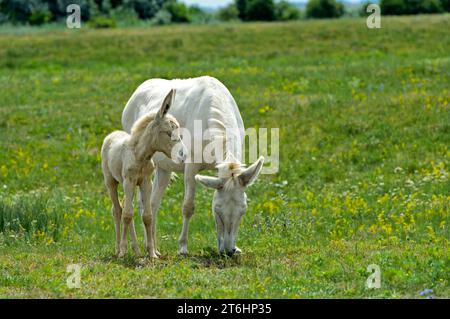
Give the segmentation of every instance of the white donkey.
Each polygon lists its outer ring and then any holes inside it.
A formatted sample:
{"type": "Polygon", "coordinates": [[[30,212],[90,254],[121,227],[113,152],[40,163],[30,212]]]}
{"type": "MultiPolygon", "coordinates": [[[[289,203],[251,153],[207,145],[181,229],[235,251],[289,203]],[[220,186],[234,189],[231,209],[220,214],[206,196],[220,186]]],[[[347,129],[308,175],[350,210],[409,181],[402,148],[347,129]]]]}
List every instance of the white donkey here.
{"type": "Polygon", "coordinates": [[[149,197],[152,189],[151,176],[155,168],[151,160],[154,153],[158,151],[163,153],[170,157],[174,148],[179,147],[177,161],[185,161],[187,150],[183,146],[178,130],[179,125],[176,119],[168,113],[173,99],[174,91],[170,90],[163,102],[158,112],[151,112],[140,118],[133,126],[131,130],[131,135],[123,131],[116,131],[108,135],[105,139],[101,149],[103,171],[105,183],[112,201],[112,212],[115,220],[116,236],[116,252],[119,257],[124,256],[127,246],[127,233],[131,225],[131,235],[133,248],[136,254],[140,256],[133,220],[133,200],[135,188],[139,186],[142,195],[143,207],[142,219],[145,227],[146,240],[145,245],[150,257],[157,257],[155,251],[151,211],[149,197]],[[125,198],[122,217],[122,208],[119,202],[117,189],[119,182],[123,184],[125,198]],[[120,230],[123,217],[123,230],[122,237],[120,230]]]}
{"type": "MultiPolygon", "coordinates": [[[[190,220],[194,212],[194,201],[196,186],[196,180],[206,186],[216,189],[212,207],[215,214],[216,226],[218,234],[218,248],[220,252],[226,252],[230,254],[241,251],[235,246],[237,233],[241,218],[247,208],[245,190],[257,177],[263,165],[263,157],[245,170],[241,164],[242,145],[245,135],[244,125],[239,111],[234,99],[226,87],[217,79],[209,77],[201,77],[184,80],[175,80],[153,79],[147,81],[140,85],[129,100],[123,112],[122,119],[123,129],[129,132],[135,122],[142,117],[158,108],[168,89],[172,87],[176,89],[177,93],[176,98],[170,110],[170,114],[174,116],[191,138],[183,137],[184,144],[193,146],[188,151],[188,158],[185,163],[175,163],[163,154],[157,152],[153,158],[156,170],[150,202],[154,222],[152,226],[156,227],[156,219],[162,196],[169,183],[172,172],[184,173],[184,180],[183,225],[181,235],[179,239],[179,254],[187,254],[188,230],[190,220]],[[214,154],[215,161],[205,161],[202,150],[216,138],[223,141],[224,135],[227,148],[220,154],[214,154]],[[219,178],[195,175],[201,171],[207,169],[215,169],[219,163],[219,178]],[[201,134],[195,134],[195,127],[201,125],[201,134]],[[203,137],[209,134],[209,141],[203,137]]],[[[157,233],[155,227],[152,235],[157,233]]],[[[145,193],[140,195],[145,198],[145,193]]]]}

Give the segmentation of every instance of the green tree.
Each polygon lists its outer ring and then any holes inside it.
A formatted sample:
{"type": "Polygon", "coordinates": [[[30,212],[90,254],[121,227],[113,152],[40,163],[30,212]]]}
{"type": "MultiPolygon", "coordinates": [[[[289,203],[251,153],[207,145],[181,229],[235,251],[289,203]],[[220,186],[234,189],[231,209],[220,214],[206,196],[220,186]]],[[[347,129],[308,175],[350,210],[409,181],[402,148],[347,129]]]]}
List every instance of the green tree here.
{"type": "Polygon", "coordinates": [[[236,0],[236,6],[239,12],[239,18],[245,21],[270,21],[275,20],[275,4],[273,0],[236,0]]]}
{"type": "Polygon", "coordinates": [[[336,18],[342,16],[344,13],[344,9],[343,4],[334,0],[309,0],[306,7],[306,13],[308,17],[313,18],[336,18]]]}
{"type": "Polygon", "coordinates": [[[276,20],[284,21],[291,20],[296,20],[300,18],[300,12],[298,8],[288,2],[288,1],[282,0],[276,4],[275,12],[275,16],[276,20]]]}
{"type": "Polygon", "coordinates": [[[441,0],[440,3],[441,1],[441,6],[444,11],[449,12],[450,12],[450,0],[441,0]]]}
{"type": "Polygon", "coordinates": [[[172,22],[181,23],[185,23],[190,22],[190,19],[188,7],[183,3],[177,2],[176,0],[172,0],[165,3],[164,8],[166,10],[171,14],[172,18],[172,22]]]}
{"type": "Polygon", "coordinates": [[[247,10],[247,15],[250,21],[270,21],[275,20],[275,5],[273,0],[253,0],[249,2],[247,10]]]}
{"type": "Polygon", "coordinates": [[[442,12],[442,10],[441,5],[439,0],[403,0],[404,2],[404,6],[405,10],[404,14],[412,14],[431,13],[435,13],[442,12]]]}
{"type": "Polygon", "coordinates": [[[217,18],[222,21],[229,21],[238,20],[239,18],[239,12],[235,4],[231,4],[227,6],[220,9],[217,13],[217,18]]]}
{"type": "Polygon", "coordinates": [[[0,0],[0,10],[7,18],[10,22],[17,23],[23,23],[27,22],[33,13],[37,11],[43,11],[45,5],[42,1],[38,0],[0,0]]]}
{"type": "Polygon", "coordinates": [[[380,0],[381,13],[388,15],[401,15],[410,14],[433,13],[437,13],[445,11],[443,8],[445,4],[440,0],[380,0]]]}
{"type": "Polygon", "coordinates": [[[238,17],[242,20],[244,21],[247,20],[247,8],[249,0],[236,0],[235,2],[237,10],[238,10],[238,17]]]}

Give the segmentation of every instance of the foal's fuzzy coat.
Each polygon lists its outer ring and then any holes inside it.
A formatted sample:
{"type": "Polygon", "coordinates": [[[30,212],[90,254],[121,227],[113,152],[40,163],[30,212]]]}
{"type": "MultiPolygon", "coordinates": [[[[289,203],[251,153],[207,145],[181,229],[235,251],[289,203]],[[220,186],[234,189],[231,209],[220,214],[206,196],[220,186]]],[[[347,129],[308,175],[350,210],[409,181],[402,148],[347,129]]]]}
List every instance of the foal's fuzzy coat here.
{"type": "MultiPolygon", "coordinates": [[[[152,189],[151,177],[154,167],[151,158],[155,152],[162,152],[171,159],[171,151],[178,143],[182,144],[178,130],[179,125],[176,119],[167,113],[173,100],[174,90],[171,90],[165,99],[159,111],[147,114],[134,124],[131,135],[123,131],[116,131],[108,135],[105,139],[101,150],[102,160],[102,167],[106,186],[112,201],[112,212],[115,220],[116,236],[116,253],[120,258],[125,254],[127,246],[127,233],[130,228],[133,248],[136,254],[140,255],[139,248],[134,227],[133,214],[133,199],[136,186],[140,188],[143,207],[142,219],[145,227],[146,239],[145,246],[150,257],[157,257],[154,245],[152,231],[152,221],[149,197],[152,189]],[[123,184],[125,198],[122,212],[122,208],[119,202],[117,188],[119,183],[123,184]],[[123,216],[123,232],[121,237],[121,220],[123,216]]],[[[183,149],[181,154],[182,160],[185,158],[183,149]]]]}

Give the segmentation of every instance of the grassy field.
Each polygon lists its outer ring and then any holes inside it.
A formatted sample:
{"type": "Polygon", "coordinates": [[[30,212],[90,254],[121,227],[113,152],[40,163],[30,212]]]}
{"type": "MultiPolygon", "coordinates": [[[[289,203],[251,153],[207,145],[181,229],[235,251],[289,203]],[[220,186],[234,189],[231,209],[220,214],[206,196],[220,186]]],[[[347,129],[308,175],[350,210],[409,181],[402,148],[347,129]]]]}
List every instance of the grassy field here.
{"type": "Polygon", "coordinates": [[[367,29],[364,19],[351,19],[262,24],[241,24],[93,30],[2,31],[0,39],[0,297],[145,297],[330,298],[422,298],[420,291],[431,289],[433,298],[450,297],[450,179],[450,15],[382,18],[382,30],[367,29]],[[120,127],[121,111],[136,87],[149,77],[180,78],[206,75],[216,76],[229,88],[239,105],[246,127],[280,127],[280,169],[277,175],[264,176],[248,191],[249,207],[239,234],[238,243],[245,253],[232,258],[217,256],[214,223],[210,207],[212,192],[200,187],[196,198],[196,213],[191,222],[189,257],[177,257],[177,241],[181,227],[182,179],[173,182],[164,199],[158,221],[158,239],[163,258],[156,261],[134,258],[131,253],[122,260],[114,258],[114,232],[109,200],[102,181],[99,152],[104,135],[120,127]],[[68,264],[81,264],[81,289],[69,289],[66,284],[68,264]],[[381,289],[366,289],[367,266],[377,264],[381,271],[381,289]]]}

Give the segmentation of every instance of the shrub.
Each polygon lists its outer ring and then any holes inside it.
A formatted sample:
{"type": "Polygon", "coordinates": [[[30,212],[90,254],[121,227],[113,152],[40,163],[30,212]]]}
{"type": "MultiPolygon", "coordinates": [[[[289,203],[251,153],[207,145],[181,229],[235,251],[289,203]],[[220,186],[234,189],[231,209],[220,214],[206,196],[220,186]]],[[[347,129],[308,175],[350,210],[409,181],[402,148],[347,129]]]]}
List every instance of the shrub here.
{"type": "Polygon", "coordinates": [[[14,22],[19,22],[23,23],[27,22],[32,13],[34,8],[38,6],[42,6],[42,2],[38,0],[29,0],[31,1],[23,0],[2,0],[0,3],[0,11],[7,17],[9,21],[14,22]]]}
{"type": "Polygon", "coordinates": [[[440,2],[441,4],[441,8],[442,6],[443,11],[450,12],[450,0],[441,0],[440,2]]]}
{"type": "Polygon", "coordinates": [[[374,3],[369,0],[369,1],[364,2],[359,9],[359,16],[363,16],[362,17],[366,16],[370,14],[370,12],[367,12],[367,8],[370,4],[374,3]]]}
{"type": "Polygon", "coordinates": [[[212,19],[213,21],[213,15],[207,12],[206,12],[199,7],[197,6],[192,6],[188,8],[188,13],[190,22],[195,23],[209,23],[212,19]]]}
{"type": "Polygon", "coordinates": [[[238,20],[239,18],[239,12],[235,4],[231,4],[227,6],[220,9],[217,13],[217,18],[222,21],[229,21],[238,20]]]}
{"type": "Polygon", "coordinates": [[[139,18],[137,14],[134,10],[133,8],[123,7],[125,6],[121,6],[115,8],[110,11],[109,16],[119,23],[118,24],[127,26],[140,24],[139,23],[139,18]]]}
{"type": "Polygon", "coordinates": [[[238,10],[239,14],[239,18],[245,21],[270,21],[275,20],[275,4],[273,0],[236,0],[236,6],[238,10]]]}
{"type": "Polygon", "coordinates": [[[248,20],[253,21],[271,21],[275,19],[275,5],[273,0],[251,0],[248,4],[246,13],[248,20]]]}
{"type": "Polygon", "coordinates": [[[8,21],[7,17],[4,13],[0,12],[0,24],[6,23],[8,21]]]}
{"type": "Polygon", "coordinates": [[[249,0],[235,0],[235,3],[238,14],[239,19],[243,20],[243,21],[247,20],[247,8],[249,0]]]}
{"type": "Polygon", "coordinates": [[[41,25],[47,23],[51,20],[51,16],[52,16],[49,10],[41,10],[39,9],[32,12],[28,19],[28,21],[30,24],[31,25],[41,25]]]}
{"type": "Polygon", "coordinates": [[[159,11],[158,11],[154,18],[152,19],[152,23],[156,25],[166,25],[171,23],[172,21],[172,17],[170,13],[167,10],[163,9],[159,11]]]}
{"type": "Polygon", "coordinates": [[[295,6],[284,0],[283,0],[276,4],[275,13],[276,20],[286,21],[289,20],[296,20],[300,18],[300,13],[299,9],[295,7],[295,6]]]}
{"type": "Polygon", "coordinates": [[[190,22],[190,19],[188,7],[183,3],[180,3],[176,1],[168,1],[164,7],[165,11],[166,10],[171,14],[172,18],[172,22],[181,23],[185,23],[190,22]]]}
{"type": "Polygon", "coordinates": [[[163,0],[131,0],[126,3],[124,3],[124,6],[128,6],[133,8],[137,13],[140,19],[150,19],[152,18],[162,9],[164,2],[163,0]]]}
{"type": "Polygon", "coordinates": [[[306,7],[306,15],[311,18],[336,18],[342,16],[344,13],[344,9],[343,5],[335,0],[309,0],[306,7]]]}
{"type": "Polygon", "coordinates": [[[432,13],[438,13],[443,11],[443,5],[440,0],[380,0],[381,13],[388,15],[402,15],[409,14],[432,13]]]}
{"type": "Polygon", "coordinates": [[[116,21],[112,18],[104,16],[96,16],[91,18],[88,24],[90,27],[98,29],[107,28],[115,28],[116,26],[116,21]]]}
{"type": "Polygon", "coordinates": [[[435,13],[442,12],[441,4],[440,4],[439,0],[403,0],[405,12],[400,13],[403,14],[410,14],[431,13],[435,13]]]}
{"type": "Polygon", "coordinates": [[[404,0],[381,0],[380,2],[380,6],[382,14],[391,15],[396,15],[405,14],[406,10],[406,8],[404,0]]]}

